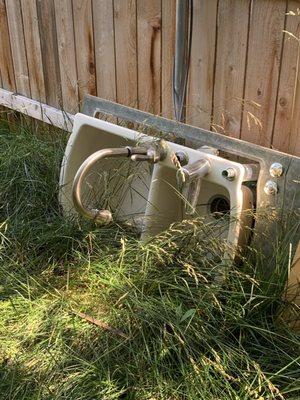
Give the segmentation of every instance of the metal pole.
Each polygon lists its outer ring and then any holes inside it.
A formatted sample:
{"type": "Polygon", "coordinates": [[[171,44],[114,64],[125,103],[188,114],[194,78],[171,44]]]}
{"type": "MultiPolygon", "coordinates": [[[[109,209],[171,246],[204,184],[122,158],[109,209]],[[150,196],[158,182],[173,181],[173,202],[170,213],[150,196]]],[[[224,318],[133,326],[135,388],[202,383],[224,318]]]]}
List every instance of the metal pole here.
{"type": "Polygon", "coordinates": [[[184,107],[187,83],[189,66],[191,42],[192,20],[192,0],[177,0],[176,5],[176,23],[175,46],[175,52],[173,72],[173,102],[175,119],[180,122],[183,122],[184,118],[184,107]]]}

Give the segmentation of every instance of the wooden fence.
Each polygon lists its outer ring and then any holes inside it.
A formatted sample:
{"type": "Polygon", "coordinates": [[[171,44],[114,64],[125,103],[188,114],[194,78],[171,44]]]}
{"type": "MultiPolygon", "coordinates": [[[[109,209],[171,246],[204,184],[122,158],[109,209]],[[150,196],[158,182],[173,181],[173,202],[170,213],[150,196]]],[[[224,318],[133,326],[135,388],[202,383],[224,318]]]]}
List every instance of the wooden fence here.
{"type": "MultiPolygon", "coordinates": [[[[172,78],[175,24],[175,0],[0,0],[0,87],[74,113],[79,110],[84,94],[89,93],[172,118],[172,78]]],[[[300,95],[299,48],[300,22],[300,0],[194,0],[191,61],[187,95],[186,121],[190,124],[217,131],[300,156],[300,95]]]]}

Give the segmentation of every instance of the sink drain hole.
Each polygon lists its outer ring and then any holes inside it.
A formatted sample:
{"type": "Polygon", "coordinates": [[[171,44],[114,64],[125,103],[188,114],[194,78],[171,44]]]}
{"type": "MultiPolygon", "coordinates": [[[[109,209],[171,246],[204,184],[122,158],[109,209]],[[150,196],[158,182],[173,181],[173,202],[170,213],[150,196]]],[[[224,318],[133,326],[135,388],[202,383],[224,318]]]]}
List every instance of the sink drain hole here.
{"type": "Polygon", "coordinates": [[[228,199],[224,196],[219,196],[219,195],[212,198],[209,203],[209,210],[212,215],[214,219],[220,219],[229,214],[230,210],[230,203],[228,199]]]}

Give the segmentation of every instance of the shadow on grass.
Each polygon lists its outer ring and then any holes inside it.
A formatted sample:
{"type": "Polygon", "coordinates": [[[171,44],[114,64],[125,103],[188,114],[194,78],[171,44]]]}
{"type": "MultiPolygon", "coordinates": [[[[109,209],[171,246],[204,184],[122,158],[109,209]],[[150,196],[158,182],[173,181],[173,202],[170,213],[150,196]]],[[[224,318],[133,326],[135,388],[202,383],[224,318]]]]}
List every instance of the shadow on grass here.
{"type": "Polygon", "coordinates": [[[200,233],[205,228],[201,220],[189,221],[172,227],[166,232],[147,243],[140,243],[128,227],[117,225],[97,229],[89,223],[68,221],[62,216],[57,199],[59,168],[66,140],[59,134],[49,136],[45,134],[33,135],[26,123],[18,127],[18,133],[13,133],[6,123],[0,126],[0,145],[3,150],[0,155],[0,339],[0,399],[98,399],[163,399],[167,400],[196,399],[298,399],[300,394],[299,337],[285,325],[277,323],[277,314],[284,304],[282,298],[289,260],[289,242],[287,237],[277,238],[273,260],[266,260],[250,248],[238,266],[227,268],[226,279],[220,282],[216,278],[222,265],[220,255],[226,248],[226,243],[207,236],[204,240],[200,233]],[[123,331],[128,338],[124,339],[87,322],[73,312],[85,313],[123,331]],[[271,263],[273,272],[267,279],[263,271],[270,268],[271,263]]]}

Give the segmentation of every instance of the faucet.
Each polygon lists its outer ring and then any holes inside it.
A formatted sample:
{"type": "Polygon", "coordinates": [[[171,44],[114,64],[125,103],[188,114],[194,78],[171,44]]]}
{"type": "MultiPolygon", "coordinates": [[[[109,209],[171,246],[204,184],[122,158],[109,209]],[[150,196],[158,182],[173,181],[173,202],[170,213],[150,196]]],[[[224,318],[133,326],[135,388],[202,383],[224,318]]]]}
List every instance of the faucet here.
{"type": "Polygon", "coordinates": [[[146,161],[152,163],[156,163],[162,160],[166,157],[166,148],[164,141],[160,141],[157,146],[149,147],[133,147],[129,146],[118,148],[110,148],[99,150],[91,155],[82,163],[77,172],[74,179],[72,189],[72,197],[74,206],[78,213],[88,219],[93,220],[97,223],[104,225],[110,223],[113,219],[111,211],[104,209],[92,209],[83,205],[82,198],[82,187],[84,180],[94,165],[101,159],[121,157],[129,158],[133,161],[146,161]]]}
{"type": "Polygon", "coordinates": [[[209,161],[205,159],[201,159],[195,162],[179,168],[176,175],[178,187],[185,200],[185,210],[186,214],[191,215],[195,213],[201,186],[201,179],[210,172],[211,168],[209,161]]]}

